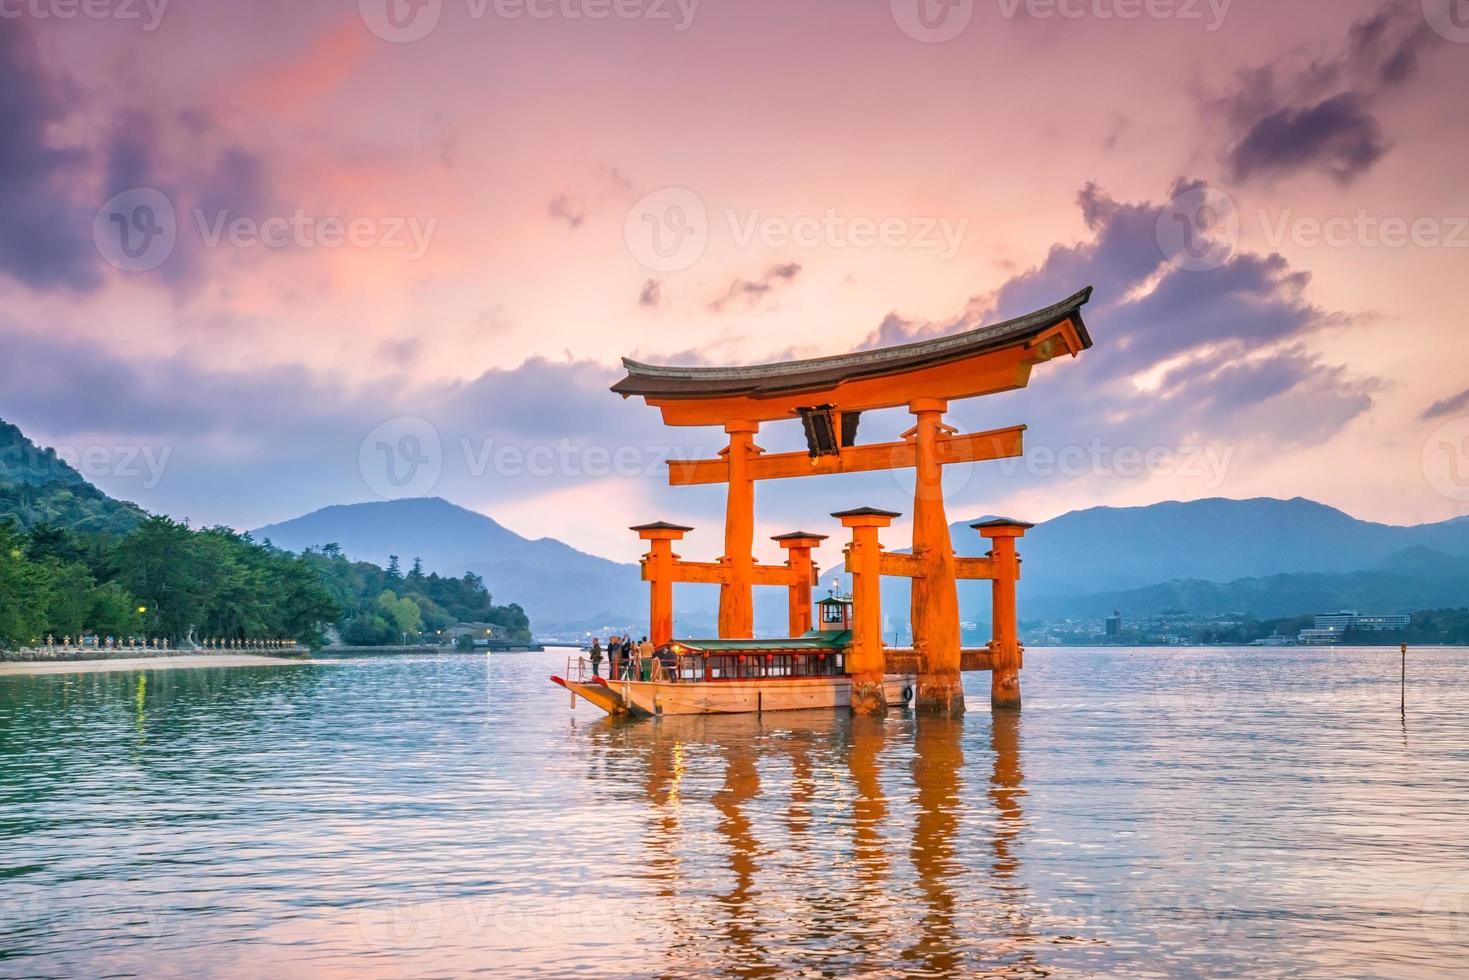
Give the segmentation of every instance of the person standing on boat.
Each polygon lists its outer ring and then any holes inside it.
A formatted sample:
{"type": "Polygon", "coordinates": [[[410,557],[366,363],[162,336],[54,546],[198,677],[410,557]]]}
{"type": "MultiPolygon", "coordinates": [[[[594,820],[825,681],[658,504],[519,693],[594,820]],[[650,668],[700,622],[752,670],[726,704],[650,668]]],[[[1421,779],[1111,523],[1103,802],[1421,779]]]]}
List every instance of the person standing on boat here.
{"type": "Polygon", "coordinates": [[[610,637],[606,648],[609,662],[609,679],[617,679],[621,677],[621,665],[623,646],[621,637],[615,634],[610,637]]]}
{"type": "Polygon", "coordinates": [[[599,677],[600,666],[603,659],[603,654],[599,638],[594,637],[589,653],[589,658],[592,665],[594,677],[599,677]]]}
{"type": "Polygon", "coordinates": [[[653,663],[656,651],[654,646],[645,635],[638,646],[638,652],[641,663],[641,679],[646,681],[652,679],[653,663]]]}

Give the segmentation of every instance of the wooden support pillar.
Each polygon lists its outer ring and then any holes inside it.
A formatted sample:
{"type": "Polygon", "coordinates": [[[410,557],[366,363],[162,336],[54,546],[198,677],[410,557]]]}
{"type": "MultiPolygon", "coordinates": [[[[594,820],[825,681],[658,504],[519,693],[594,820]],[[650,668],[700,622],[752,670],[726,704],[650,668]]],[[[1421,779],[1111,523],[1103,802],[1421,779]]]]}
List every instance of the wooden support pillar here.
{"type": "Polygon", "coordinates": [[[1016,584],[1020,576],[1019,557],[1016,550],[1016,540],[1034,525],[1006,519],[997,519],[970,525],[991,541],[991,557],[993,565],[992,592],[992,637],[990,645],[993,663],[991,700],[993,710],[1020,710],[1021,698],[1019,673],[1021,660],[1016,609],[1016,584]]]}
{"type": "Polygon", "coordinates": [[[812,561],[812,551],[828,536],[804,532],[794,532],[772,538],[788,553],[787,566],[792,570],[788,592],[788,608],[789,636],[794,637],[801,636],[812,629],[812,590],[820,573],[812,561]]]}
{"type": "Polygon", "coordinates": [[[680,539],[693,528],[663,522],[631,527],[644,540],[650,542],[650,551],[643,557],[643,576],[650,586],[649,638],[656,647],[673,641],[673,592],[675,555],[672,550],[672,543],[680,539]]]}
{"type": "Polygon", "coordinates": [[[753,440],[759,424],[734,420],[724,425],[731,442],[725,451],[728,463],[728,489],[725,534],[725,552],[722,561],[729,568],[726,579],[721,586],[718,629],[720,639],[753,638],[754,530],[754,481],[749,465],[751,458],[760,452],[753,440]]]}
{"type": "Polygon", "coordinates": [[[924,570],[922,576],[913,578],[911,597],[911,624],[920,671],[914,705],[916,711],[949,715],[963,714],[964,702],[960,670],[961,643],[955,560],[943,501],[942,468],[937,446],[946,428],[941,420],[948,403],[941,399],[924,398],[912,401],[908,407],[917,420],[912,435],[915,445],[916,477],[912,551],[924,570]]]}
{"type": "Polygon", "coordinates": [[[846,668],[852,679],[851,709],[856,714],[883,713],[886,709],[884,685],[885,659],[882,640],[881,583],[880,562],[882,551],[878,536],[878,529],[890,526],[897,513],[869,507],[832,514],[852,531],[852,540],[848,548],[848,564],[853,580],[853,637],[847,653],[846,668]]]}

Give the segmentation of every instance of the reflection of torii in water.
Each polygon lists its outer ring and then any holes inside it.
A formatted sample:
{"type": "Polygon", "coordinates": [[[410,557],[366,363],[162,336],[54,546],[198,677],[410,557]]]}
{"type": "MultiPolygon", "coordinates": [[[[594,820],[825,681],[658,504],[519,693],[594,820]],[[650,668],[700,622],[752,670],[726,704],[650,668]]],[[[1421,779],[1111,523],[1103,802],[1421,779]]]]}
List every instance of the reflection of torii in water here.
{"type": "Polygon", "coordinates": [[[897,967],[948,975],[981,966],[1002,971],[1040,967],[1030,948],[1035,935],[1026,914],[1017,843],[1025,827],[1018,713],[997,712],[990,734],[993,763],[987,787],[990,860],[962,839],[962,822],[978,796],[965,782],[964,723],[957,719],[921,717],[895,724],[873,717],[840,718],[816,711],[793,725],[757,715],[689,716],[662,719],[657,725],[624,727],[610,721],[601,730],[610,758],[640,760],[632,770],[617,766],[649,803],[641,829],[646,875],[656,897],[655,921],[666,938],[667,971],[773,976],[795,969],[780,931],[794,927],[831,946],[822,964],[858,972],[897,967]],[[894,875],[895,857],[883,828],[898,834],[884,781],[882,758],[889,743],[887,727],[913,731],[911,773],[915,811],[908,853],[914,873],[911,889],[894,875]],[[791,859],[825,859],[825,847],[843,848],[842,824],[813,824],[811,817],[835,800],[822,788],[833,767],[849,777],[851,863],[782,898],[769,883],[802,877],[791,859]],[[720,855],[689,856],[691,824],[702,818],[684,807],[713,806],[720,855]],[[750,807],[772,789],[760,766],[770,768],[780,799],[767,799],[758,811],[776,820],[784,809],[791,850],[776,850],[750,807]],[[918,897],[918,936],[910,936],[910,920],[893,901],[894,888],[918,897]],[[966,888],[989,879],[995,899],[975,901],[966,888]],[[985,947],[984,964],[975,963],[977,941],[985,947]],[[960,919],[982,916],[981,930],[960,919]],[[789,760],[788,786],[779,764],[789,760]],[[701,787],[691,801],[689,786],[701,787]]]}
{"type": "Polygon", "coordinates": [[[958,831],[959,775],[964,759],[960,739],[964,725],[958,720],[940,717],[916,719],[914,771],[917,810],[910,853],[915,872],[917,888],[928,910],[920,922],[920,934],[916,942],[901,954],[905,961],[918,961],[935,974],[950,975],[959,969],[962,953],[954,920],[954,898],[947,880],[959,872],[955,859],[958,831]]]}
{"type": "MultiPolygon", "coordinates": [[[[955,719],[917,718],[913,772],[918,812],[914,825],[911,852],[919,893],[928,909],[917,941],[901,953],[904,960],[921,962],[927,970],[944,976],[975,967],[964,962],[963,947],[971,928],[956,923],[956,901],[949,881],[968,869],[957,860],[964,757],[962,744],[963,724],[955,719]]],[[[1026,946],[1034,934],[1021,905],[1021,888],[1015,882],[1020,863],[1013,846],[1025,823],[1021,807],[1023,775],[1019,751],[1020,715],[1010,712],[995,712],[992,717],[991,747],[994,754],[988,795],[995,808],[995,828],[991,842],[993,882],[999,897],[986,924],[996,931],[1001,953],[1013,955],[1002,967],[986,956],[984,970],[1027,970],[1041,966],[1026,946]]]]}

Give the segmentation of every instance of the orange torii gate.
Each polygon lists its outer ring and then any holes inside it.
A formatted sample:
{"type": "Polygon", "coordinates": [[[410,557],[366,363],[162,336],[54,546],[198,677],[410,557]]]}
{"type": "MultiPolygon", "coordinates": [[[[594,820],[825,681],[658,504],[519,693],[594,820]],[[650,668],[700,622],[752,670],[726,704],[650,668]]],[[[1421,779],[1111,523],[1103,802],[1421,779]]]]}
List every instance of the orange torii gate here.
{"type": "MultiPolygon", "coordinates": [[[[883,554],[875,534],[898,514],[867,509],[836,514],[854,532],[847,567],[864,582],[853,587],[856,620],[881,625],[875,582],[882,573],[912,577],[911,623],[919,666],[918,711],[962,712],[960,632],[956,580],[985,577],[995,581],[992,702],[997,707],[1019,706],[1018,645],[1015,638],[1014,583],[1019,571],[1014,542],[1028,525],[1011,521],[978,529],[994,542],[988,559],[955,558],[942,497],[943,465],[1022,456],[1024,425],[964,435],[942,422],[951,401],[1026,387],[1033,367],[1063,354],[1076,355],[1092,345],[1080,311],[1092,294],[1090,286],[1058,304],[1015,319],[961,333],[873,351],[748,367],[685,367],[650,365],[624,358],[627,376],[611,389],[625,397],[638,396],[661,411],[665,425],[722,426],[731,441],[716,460],[669,461],[670,485],[727,484],[724,556],[716,563],[684,562],[672,554],[672,543],[690,529],[662,522],[633,528],[652,546],[642,568],[652,587],[650,637],[659,644],[672,640],[672,582],[679,581],[720,584],[719,638],[740,639],[753,637],[753,586],[780,585],[790,589],[792,635],[810,627],[810,589],[816,572],[809,555],[822,537],[804,532],[778,538],[791,552],[785,566],[758,565],[753,556],[755,485],[758,481],[912,467],[916,472],[911,555],[883,554]],[[858,446],[855,440],[862,412],[906,407],[916,422],[897,442],[858,446]],[[797,419],[806,429],[808,452],[768,454],[753,441],[762,423],[797,419]]],[[[864,645],[860,627],[854,634],[854,706],[863,711],[882,708],[881,636],[864,645]],[[867,675],[878,670],[875,695],[867,675]]]]}

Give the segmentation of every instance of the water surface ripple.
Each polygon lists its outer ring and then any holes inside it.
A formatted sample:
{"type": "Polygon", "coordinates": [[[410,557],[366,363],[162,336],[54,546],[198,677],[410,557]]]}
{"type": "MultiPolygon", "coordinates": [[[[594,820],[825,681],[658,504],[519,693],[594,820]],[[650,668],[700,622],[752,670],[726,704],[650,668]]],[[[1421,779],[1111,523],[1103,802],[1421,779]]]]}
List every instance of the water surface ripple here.
{"type": "Polygon", "coordinates": [[[567,654],[360,658],[298,666],[0,678],[0,976],[328,977],[514,975],[1083,975],[1462,976],[1469,963],[1469,650],[1423,648],[1410,654],[1407,723],[1400,718],[1397,650],[1031,650],[1021,717],[990,717],[986,674],[965,677],[972,711],[957,723],[895,714],[882,721],[802,713],[612,723],[545,682],[567,654]]]}

